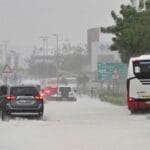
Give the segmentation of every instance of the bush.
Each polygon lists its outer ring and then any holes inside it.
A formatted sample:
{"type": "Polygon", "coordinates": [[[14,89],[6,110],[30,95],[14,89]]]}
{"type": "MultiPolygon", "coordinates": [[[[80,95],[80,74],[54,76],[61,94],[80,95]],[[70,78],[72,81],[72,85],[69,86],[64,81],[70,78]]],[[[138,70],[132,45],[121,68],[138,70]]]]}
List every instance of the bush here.
{"type": "Polygon", "coordinates": [[[108,95],[101,95],[99,96],[101,101],[109,102],[110,103],[118,105],[124,105],[125,104],[125,100],[124,96],[120,96],[108,95]]]}

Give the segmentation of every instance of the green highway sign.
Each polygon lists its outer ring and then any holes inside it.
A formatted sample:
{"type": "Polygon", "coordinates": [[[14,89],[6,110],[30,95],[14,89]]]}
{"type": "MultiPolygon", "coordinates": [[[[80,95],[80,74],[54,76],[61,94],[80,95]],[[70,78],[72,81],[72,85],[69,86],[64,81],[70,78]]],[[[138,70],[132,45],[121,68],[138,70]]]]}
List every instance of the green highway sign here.
{"type": "Polygon", "coordinates": [[[127,64],[119,63],[103,63],[99,62],[98,65],[98,80],[112,80],[125,78],[124,79],[127,77],[127,72],[128,66],[127,64]]]}

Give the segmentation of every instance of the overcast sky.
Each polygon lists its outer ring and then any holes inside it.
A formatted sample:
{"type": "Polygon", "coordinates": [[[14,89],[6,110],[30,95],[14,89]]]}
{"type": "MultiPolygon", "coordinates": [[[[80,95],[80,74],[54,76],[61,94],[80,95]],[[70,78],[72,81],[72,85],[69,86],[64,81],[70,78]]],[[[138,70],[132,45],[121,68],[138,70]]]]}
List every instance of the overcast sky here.
{"type": "Polygon", "coordinates": [[[130,0],[0,0],[0,41],[9,40],[9,43],[14,46],[28,47],[35,45],[39,46],[41,41],[40,36],[47,35],[45,36],[50,36],[50,43],[53,37],[51,35],[54,33],[58,33],[61,41],[65,40],[86,42],[87,37],[86,36],[87,29],[93,27],[97,27],[112,24],[112,19],[110,15],[110,10],[119,10],[121,4],[125,4],[130,3],[130,0]]]}

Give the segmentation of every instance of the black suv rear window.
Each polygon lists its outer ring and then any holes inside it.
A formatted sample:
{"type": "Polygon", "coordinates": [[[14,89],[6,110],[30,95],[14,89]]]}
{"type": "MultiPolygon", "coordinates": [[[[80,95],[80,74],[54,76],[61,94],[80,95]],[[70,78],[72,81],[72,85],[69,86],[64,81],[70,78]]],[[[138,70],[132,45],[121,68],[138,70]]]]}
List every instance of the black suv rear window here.
{"type": "Polygon", "coordinates": [[[10,95],[17,96],[35,96],[39,95],[38,92],[38,90],[34,87],[11,87],[10,91],[10,95]]]}

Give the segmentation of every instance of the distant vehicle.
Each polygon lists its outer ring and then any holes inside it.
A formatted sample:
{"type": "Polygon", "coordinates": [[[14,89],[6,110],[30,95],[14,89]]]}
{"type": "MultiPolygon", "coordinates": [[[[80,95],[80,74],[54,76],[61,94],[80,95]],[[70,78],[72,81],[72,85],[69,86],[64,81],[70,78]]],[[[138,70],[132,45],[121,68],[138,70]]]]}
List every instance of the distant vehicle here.
{"type": "Polygon", "coordinates": [[[129,62],[128,72],[127,83],[127,99],[128,107],[131,112],[131,113],[135,113],[137,111],[143,109],[141,110],[149,109],[150,111],[150,55],[142,55],[142,56],[131,58],[129,62]]]}
{"type": "Polygon", "coordinates": [[[41,89],[41,94],[44,98],[49,99],[51,98],[53,94],[57,93],[57,85],[55,84],[51,84],[51,85],[41,89]]]}
{"type": "Polygon", "coordinates": [[[28,86],[22,85],[20,86],[1,86],[0,89],[0,97],[2,112],[2,119],[4,120],[12,116],[30,116],[35,117],[39,119],[43,117],[44,107],[43,98],[40,94],[36,86],[28,86]]]}
{"type": "Polygon", "coordinates": [[[75,90],[74,87],[67,85],[60,85],[58,88],[58,98],[62,99],[71,100],[75,100],[76,102],[77,98],[77,95],[75,90]]]}

